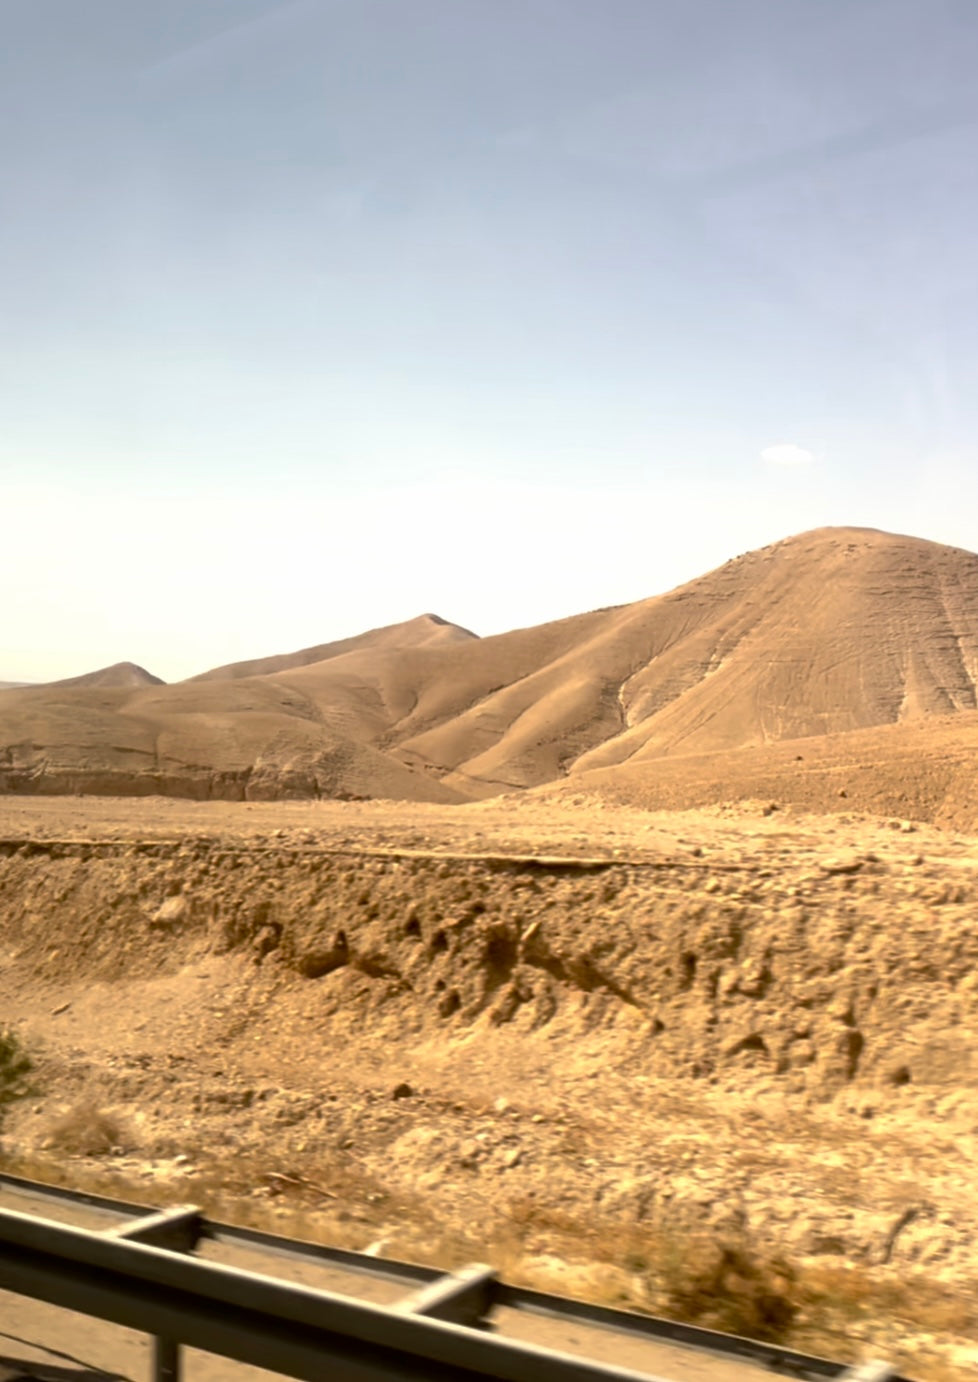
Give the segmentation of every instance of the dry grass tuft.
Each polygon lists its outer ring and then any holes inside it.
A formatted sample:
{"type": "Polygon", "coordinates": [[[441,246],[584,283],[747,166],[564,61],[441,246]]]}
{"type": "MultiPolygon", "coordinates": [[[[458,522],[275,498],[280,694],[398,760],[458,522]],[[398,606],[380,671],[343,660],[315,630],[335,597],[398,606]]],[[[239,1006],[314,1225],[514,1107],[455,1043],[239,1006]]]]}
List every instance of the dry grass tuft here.
{"type": "Polygon", "coordinates": [[[772,1342],[784,1342],[789,1336],[798,1308],[796,1297],[796,1273],[790,1265],[762,1254],[742,1242],[716,1241],[705,1238],[693,1238],[684,1242],[666,1243],[657,1265],[667,1314],[712,1329],[772,1342]]]}
{"type": "Polygon", "coordinates": [[[89,1156],[105,1155],[118,1147],[125,1147],[131,1140],[124,1122],[118,1115],[100,1107],[90,1099],[78,1103],[57,1118],[52,1124],[45,1139],[45,1146],[70,1155],[89,1156]]]}
{"type": "Polygon", "coordinates": [[[910,1332],[923,1331],[969,1338],[978,1336],[978,1282],[961,1280],[952,1285],[920,1276],[909,1283],[903,1278],[882,1278],[857,1265],[827,1262],[808,1266],[800,1283],[798,1296],[806,1314],[813,1319],[836,1319],[842,1328],[860,1322],[886,1318],[910,1332]]]}

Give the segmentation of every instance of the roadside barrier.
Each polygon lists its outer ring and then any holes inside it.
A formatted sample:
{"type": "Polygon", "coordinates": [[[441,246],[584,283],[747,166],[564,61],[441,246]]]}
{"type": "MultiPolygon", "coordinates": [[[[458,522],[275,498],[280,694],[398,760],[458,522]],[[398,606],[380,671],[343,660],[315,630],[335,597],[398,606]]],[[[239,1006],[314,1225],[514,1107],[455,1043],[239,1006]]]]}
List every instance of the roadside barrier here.
{"type": "Polygon", "coordinates": [[[453,1274],[385,1258],[322,1246],[208,1220],[194,1207],[158,1210],[0,1174],[0,1201],[22,1197],[56,1207],[85,1205],[120,1220],[97,1232],[0,1206],[0,1288],[147,1333],[154,1338],[154,1382],[179,1382],[181,1347],[189,1346],[310,1382],[333,1376],[349,1382],[467,1382],[496,1377],[514,1382],[669,1382],[666,1378],[542,1347],[494,1333],[494,1315],[505,1309],[595,1328],[622,1340],[668,1343],[779,1375],[803,1379],[837,1378],[847,1382],[909,1382],[884,1362],[851,1367],[760,1342],[507,1285],[487,1266],[471,1266],[453,1274]],[[203,1240],[249,1245],[274,1261],[298,1258],[404,1284],[405,1295],[387,1307],[281,1279],[192,1256],[203,1240]]]}

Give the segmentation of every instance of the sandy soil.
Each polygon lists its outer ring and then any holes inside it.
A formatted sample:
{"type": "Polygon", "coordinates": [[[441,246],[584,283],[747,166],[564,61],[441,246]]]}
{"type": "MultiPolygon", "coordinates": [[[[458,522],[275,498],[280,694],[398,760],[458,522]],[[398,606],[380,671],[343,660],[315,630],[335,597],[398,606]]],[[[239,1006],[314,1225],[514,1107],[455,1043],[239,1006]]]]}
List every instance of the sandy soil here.
{"type": "Polygon", "coordinates": [[[971,1376],[975,1364],[978,946],[974,925],[978,840],[910,822],[852,813],[819,818],[757,804],[678,813],[648,813],[582,796],[545,804],[526,796],[459,807],[403,803],[189,803],[163,799],[0,799],[0,1011],[36,1057],[35,1093],[9,1107],[6,1156],[37,1171],[140,1187],[143,1198],[196,1199],[342,1241],[445,1262],[488,1257],[513,1278],[752,1331],[765,1328],[764,1292],[791,1300],[790,1342],[841,1357],[890,1355],[922,1379],[971,1376]],[[705,1301],[697,1263],[714,1272],[714,1299],[705,1301]]]}

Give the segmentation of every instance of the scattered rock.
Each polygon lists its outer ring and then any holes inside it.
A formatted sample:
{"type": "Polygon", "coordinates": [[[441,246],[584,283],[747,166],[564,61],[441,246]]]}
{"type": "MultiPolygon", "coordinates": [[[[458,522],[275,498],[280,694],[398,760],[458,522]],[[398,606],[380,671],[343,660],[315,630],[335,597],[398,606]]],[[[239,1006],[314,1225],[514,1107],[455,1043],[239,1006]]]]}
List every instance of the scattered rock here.
{"type": "Polygon", "coordinates": [[[396,1101],[410,1098],[415,1095],[415,1090],[408,1082],[402,1081],[395,1085],[391,1093],[391,1098],[396,1101]]]}
{"type": "Polygon", "coordinates": [[[476,1169],[480,1160],[484,1154],[485,1148],[480,1142],[473,1138],[469,1138],[462,1142],[459,1148],[459,1162],[465,1169],[476,1169]]]}
{"type": "Polygon", "coordinates": [[[166,899],[153,915],[151,919],[152,924],[159,927],[168,927],[178,924],[186,918],[190,909],[188,899],[181,894],[166,899]]]}
{"type": "Polygon", "coordinates": [[[865,861],[864,857],[854,855],[847,855],[845,856],[833,856],[819,861],[819,868],[825,873],[830,875],[843,874],[851,874],[859,872],[863,868],[865,861]]]}

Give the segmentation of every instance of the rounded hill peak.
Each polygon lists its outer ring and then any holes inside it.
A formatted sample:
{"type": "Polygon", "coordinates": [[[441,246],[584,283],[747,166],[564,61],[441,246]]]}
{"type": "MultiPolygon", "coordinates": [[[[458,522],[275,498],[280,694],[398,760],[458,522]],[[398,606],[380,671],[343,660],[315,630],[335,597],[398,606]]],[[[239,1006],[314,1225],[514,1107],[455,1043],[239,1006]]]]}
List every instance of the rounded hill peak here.
{"type": "Polygon", "coordinates": [[[130,661],[123,661],[76,677],[63,679],[47,684],[48,686],[118,688],[165,685],[164,681],[141,666],[130,661]]]}

